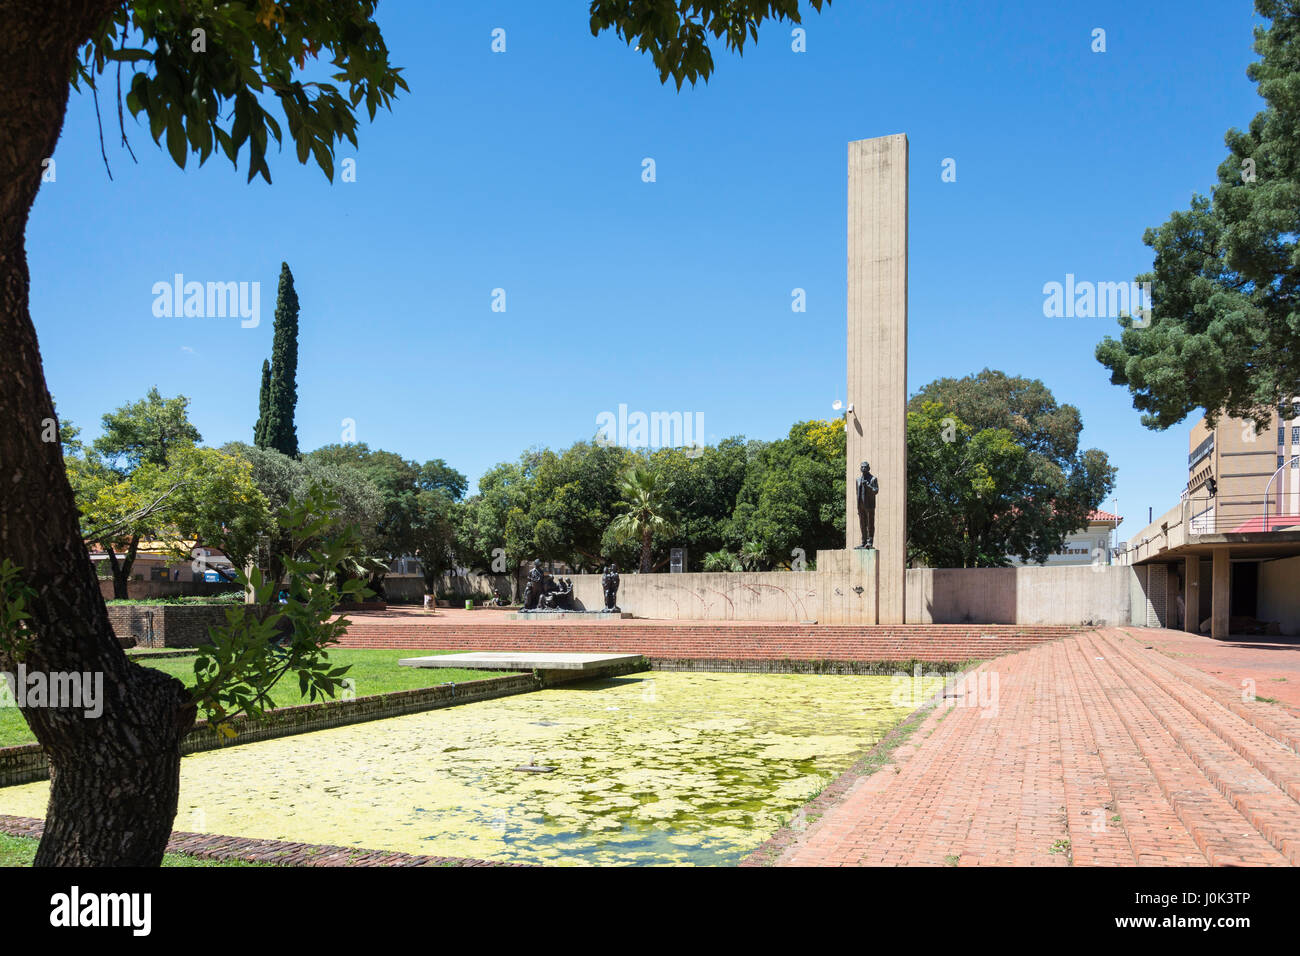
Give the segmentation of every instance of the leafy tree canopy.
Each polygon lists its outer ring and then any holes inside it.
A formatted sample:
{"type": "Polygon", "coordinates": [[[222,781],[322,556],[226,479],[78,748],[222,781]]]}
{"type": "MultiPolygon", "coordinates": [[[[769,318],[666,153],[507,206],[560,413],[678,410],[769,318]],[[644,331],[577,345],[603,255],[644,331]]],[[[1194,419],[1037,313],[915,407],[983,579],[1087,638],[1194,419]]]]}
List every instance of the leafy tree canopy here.
{"type": "Polygon", "coordinates": [[[1152,283],[1153,306],[1148,327],[1139,327],[1123,317],[1119,340],[1108,336],[1097,346],[1096,357],[1110,371],[1113,384],[1127,386],[1147,428],[1166,430],[1202,407],[1212,423],[1221,415],[1254,419],[1260,429],[1267,427],[1278,404],[1290,403],[1300,389],[1300,80],[1300,0],[1255,0],[1258,14],[1272,22],[1255,28],[1255,50],[1261,57],[1247,69],[1266,105],[1245,130],[1231,129],[1225,138],[1229,154],[1220,165],[1211,196],[1194,195],[1189,209],[1175,212],[1161,227],[1147,230],[1142,240],[1155,251],[1153,271],[1137,278],[1152,283]]]}
{"type": "Polygon", "coordinates": [[[1066,536],[1086,526],[1089,516],[1113,489],[1115,470],[1100,449],[1078,450],[1082,419],[1074,405],[1060,405],[1042,382],[987,369],[975,376],[939,379],[919,391],[908,405],[909,535],[913,557],[937,567],[1003,565],[1011,554],[1035,563],[1060,550],[1066,536]]]}

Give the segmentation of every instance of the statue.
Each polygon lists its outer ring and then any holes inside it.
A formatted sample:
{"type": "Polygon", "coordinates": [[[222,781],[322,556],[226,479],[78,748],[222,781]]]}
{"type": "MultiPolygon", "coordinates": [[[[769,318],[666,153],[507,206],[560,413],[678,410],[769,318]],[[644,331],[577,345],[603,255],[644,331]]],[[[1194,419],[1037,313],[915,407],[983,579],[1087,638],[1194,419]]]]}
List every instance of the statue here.
{"type": "Polygon", "coordinates": [[[545,589],[541,602],[541,610],[572,610],[571,602],[573,590],[572,579],[560,579],[558,582],[548,578],[546,582],[545,589]]]}
{"type": "Polygon", "coordinates": [[[878,478],[871,474],[869,462],[863,461],[861,465],[861,475],[856,481],[856,498],[859,523],[862,541],[858,548],[874,548],[876,501],[879,490],[878,478]]]}
{"type": "Polygon", "coordinates": [[[525,610],[536,610],[544,592],[544,574],[542,570],[540,559],[535,559],[532,567],[528,573],[523,595],[523,606],[525,610]]]}
{"type": "Polygon", "coordinates": [[[605,570],[602,576],[602,585],[605,605],[604,610],[608,612],[621,612],[616,604],[617,594],[619,587],[619,577],[617,565],[611,563],[605,570]]]}

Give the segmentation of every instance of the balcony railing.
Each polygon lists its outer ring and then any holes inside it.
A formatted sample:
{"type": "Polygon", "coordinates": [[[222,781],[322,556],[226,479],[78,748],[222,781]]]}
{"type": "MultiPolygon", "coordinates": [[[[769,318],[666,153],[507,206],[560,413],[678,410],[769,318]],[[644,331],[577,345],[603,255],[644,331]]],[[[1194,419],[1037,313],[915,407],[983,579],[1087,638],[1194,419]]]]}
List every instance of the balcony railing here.
{"type": "Polygon", "coordinates": [[[1260,495],[1230,496],[1194,496],[1183,501],[1183,522],[1188,535],[1209,535],[1251,533],[1300,532],[1300,494],[1284,492],[1266,499],[1260,495]]]}

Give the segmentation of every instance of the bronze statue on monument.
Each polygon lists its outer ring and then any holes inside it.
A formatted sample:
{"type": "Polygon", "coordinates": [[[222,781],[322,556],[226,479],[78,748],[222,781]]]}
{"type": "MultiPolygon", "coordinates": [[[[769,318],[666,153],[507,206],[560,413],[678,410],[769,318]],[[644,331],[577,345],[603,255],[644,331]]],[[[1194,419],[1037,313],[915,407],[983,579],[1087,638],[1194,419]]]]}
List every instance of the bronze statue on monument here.
{"type": "Polygon", "coordinates": [[[871,474],[870,465],[866,460],[860,465],[861,475],[856,481],[856,493],[857,509],[862,543],[858,545],[858,549],[869,549],[874,548],[876,501],[879,490],[878,478],[871,474]]]}

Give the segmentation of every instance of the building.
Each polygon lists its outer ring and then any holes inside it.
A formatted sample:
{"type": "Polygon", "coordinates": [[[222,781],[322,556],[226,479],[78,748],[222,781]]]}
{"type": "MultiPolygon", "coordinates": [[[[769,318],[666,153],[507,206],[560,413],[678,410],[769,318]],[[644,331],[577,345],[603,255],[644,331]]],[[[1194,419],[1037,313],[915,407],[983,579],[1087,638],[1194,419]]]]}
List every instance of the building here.
{"type": "MultiPolygon", "coordinates": [[[[1112,564],[1113,546],[1111,535],[1123,520],[1120,516],[1100,510],[1095,510],[1090,514],[1087,526],[1069,535],[1058,553],[1050,555],[1044,565],[1053,567],[1075,565],[1112,564]]],[[[1011,566],[1023,566],[1027,565],[1017,556],[1010,556],[1011,566]]]]}
{"type": "Polygon", "coordinates": [[[1212,429],[1204,418],[1189,432],[1188,481],[1179,503],[1128,541],[1120,560],[1137,567],[1148,608],[1148,622],[1200,632],[1206,624],[1213,637],[1224,638],[1234,631],[1270,629],[1286,634],[1300,634],[1300,401],[1276,408],[1269,428],[1259,433],[1253,422],[1224,418],[1212,429]]]}
{"type": "Polygon", "coordinates": [[[1204,418],[1192,428],[1189,440],[1188,482],[1184,497],[1189,500],[1193,524],[1201,533],[1264,530],[1277,526],[1300,524],[1300,446],[1300,416],[1292,406],[1274,410],[1270,427],[1260,434],[1253,423],[1237,419],[1222,419],[1212,430],[1204,418]]]}

